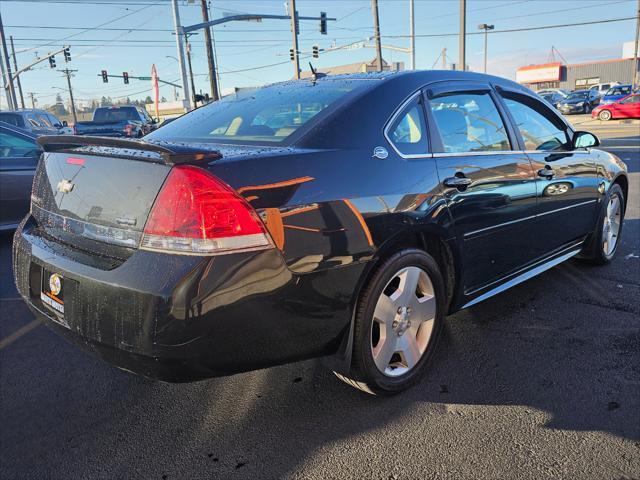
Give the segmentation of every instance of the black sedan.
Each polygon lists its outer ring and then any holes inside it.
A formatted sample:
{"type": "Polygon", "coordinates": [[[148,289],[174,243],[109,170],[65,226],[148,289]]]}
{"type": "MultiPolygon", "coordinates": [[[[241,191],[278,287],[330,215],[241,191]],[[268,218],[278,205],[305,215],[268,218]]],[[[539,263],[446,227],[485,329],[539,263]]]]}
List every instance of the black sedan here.
{"type": "Polygon", "coordinates": [[[571,92],[568,96],[557,104],[557,107],[562,114],[574,114],[581,113],[585,114],[591,112],[599,102],[599,98],[596,90],[582,90],[571,92]]]}
{"type": "Polygon", "coordinates": [[[29,210],[31,190],[34,175],[42,150],[36,142],[37,135],[7,123],[0,121],[0,230],[14,230],[29,210]]]}
{"type": "Polygon", "coordinates": [[[443,71],[348,75],[287,82],[231,96],[190,113],[140,140],[50,137],[39,139],[45,150],[34,181],[31,210],[14,237],[14,266],[18,291],[33,311],[61,334],[121,368],[164,381],[190,381],[321,356],[342,380],[369,393],[399,393],[421,378],[433,356],[446,314],[474,305],[577,255],[601,265],[612,260],[619,244],[628,190],[626,167],[616,156],[599,150],[596,136],[575,130],[534,93],[513,82],[475,73],[443,71]]]}

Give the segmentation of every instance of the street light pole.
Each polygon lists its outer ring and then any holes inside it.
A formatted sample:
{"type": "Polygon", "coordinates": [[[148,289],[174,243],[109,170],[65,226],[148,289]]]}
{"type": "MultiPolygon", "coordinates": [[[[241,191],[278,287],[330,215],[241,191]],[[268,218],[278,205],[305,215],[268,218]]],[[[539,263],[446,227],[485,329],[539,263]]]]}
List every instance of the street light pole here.
{"type": "Polygon", "coordinates": [[[460,0],[460,12],[459,43],[459,63],[458,70],[465,71],[466,69],[466,0],[460,0]]]}
{"type": "Polygon", "coordinates": [[[2,54],[3,71],[5,79],[5,88],[7,88],[6,92],[9,110],[17,110],[17,99],[15,93],[11,68],[4,30],[1,14],[0,16],[0,41],[2,49],[1,56],[2,54]]]}
{"type": "Polygon", "coordinates": [[[640,0],[638,0],[636,12],[636,32],[634,50],[634,61],[633,84],[634,88],[638,88],[640,83],[639,78],[640,75],[638,71],[639,65],[639,58],[640,53],[639,49],[640,35],[640,0]]]}
{"type": "Polygon", "coordinates": [[[191,96],[189,90],[189,85],[186,68],[184,55],[183,40],[182,36],[184,32],[182,31],[177,0],[172,0],[173,16],[177,50],[181,76],[182,90],[183,99],[181,100],[186,111],[191,110],[191,96]]]}
{"type": "MultiPolygon", "coordinates": [[[[204,28],[205,42],[209,71],[210,83],[211,97],[214,101],[220,99],[215,65],[210,27],[204,28]]],[[[209,22],[209,18],[207,0],[201,0],[201,9],[203,20],[205,23],[209,22]]]]}
{"type": "Polygon", "coordinates": [[[64,70],[58,70],[61,72],[65,74],[67,80],[70,100],[71,107],[73,119],[75,125],[77,122],[77,117],[74,99],[72,89],[71,80],[70,80],[72,72],[76,72],[78,70],[72,70],[66,69],[64,70]]]}
{"type": "Polygon", "coordinates": [[[484,72],[486,75],[487,71],[487,61],[488,55],[487,50],[488,40],[487,42],[488,34],[488,30],[492,30],[496,27],[494,25],[484,24],[480,24],[477,29],[484,30],[484,72]]]}
{"type": "Polygon", "coordinates": [[[415,31],[414,8],[414,0],[410,0],[409,10],[410,18],[410,40],[411,62],[411,70],[415,70],[416,67],[415,62],[415,31]]]}
{"type": "MultiPolygon", "coordinates": [[[[20,100],[22,110],[25,109],[25,105],[23,93],[20,80],[18,72],[16,75],[16,82],[18,89],[20,100]]],[[[14,37],[10,36],[11,55],[12,55],[14,67],[17,73],[18,68],[14,45],[13,38],[14,37]]]]}

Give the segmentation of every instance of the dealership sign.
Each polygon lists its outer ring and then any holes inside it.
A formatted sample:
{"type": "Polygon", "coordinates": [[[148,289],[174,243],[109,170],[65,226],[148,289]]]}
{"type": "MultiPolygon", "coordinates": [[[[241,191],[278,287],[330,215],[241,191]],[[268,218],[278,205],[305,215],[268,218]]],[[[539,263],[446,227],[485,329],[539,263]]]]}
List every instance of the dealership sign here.
{"type": "Polygon", "coordinates": [[[532,65],[519,68],[516,72],[516,81],[519,83],[529,84],[533,83],[546,82],[559,81],[561,77],[561,63],[552,63],[540,65],[532,65]]]}

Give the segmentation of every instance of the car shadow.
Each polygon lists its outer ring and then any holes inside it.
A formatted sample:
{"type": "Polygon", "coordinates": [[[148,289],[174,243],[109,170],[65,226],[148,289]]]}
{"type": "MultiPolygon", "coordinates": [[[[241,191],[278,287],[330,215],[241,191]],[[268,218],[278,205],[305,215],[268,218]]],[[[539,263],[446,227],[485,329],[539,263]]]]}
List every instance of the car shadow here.
{"type": "MultiPolygon", "coordinates": [[[[403,454],[402,441],[378,441],[395,428],[415,433],[424,445],[448,442],[449,425],[462,425],[477,436],[472,424],[490,425],[485,416],[496,415],[496,423],[505,426],[496,407],[518,408],[531,423],[516,428],[593,432],[598,431],[639,442],[640,426],[637,414],[640,409],[640,340],[638,295],[640,288],[637,258],[626,256],[638,254],[639,220],[625,222],[625,240],[613,265],[596,267],[572,260],[477,306],[448,317],[445,334],[425,381],[401,395],[385,398],[368,396],[341,383],[315,360],[191,384],[163,384],[124,373],[75,349],[43,326],[0,352],[0,478],[278,478],[301,475],[301,465],[331,453],[328,447],[347,438],[352,449],[365,449],[371,457],[403,454]]],[[[346,476],[370,477],[380,472],[369,465],[338,465],[346,476]]],[[[0,320],[26,315],[20,303],[0,310],[0,320]]],[[[488,430],[485,434],[502,438],[501,430],[488,430]]]]}

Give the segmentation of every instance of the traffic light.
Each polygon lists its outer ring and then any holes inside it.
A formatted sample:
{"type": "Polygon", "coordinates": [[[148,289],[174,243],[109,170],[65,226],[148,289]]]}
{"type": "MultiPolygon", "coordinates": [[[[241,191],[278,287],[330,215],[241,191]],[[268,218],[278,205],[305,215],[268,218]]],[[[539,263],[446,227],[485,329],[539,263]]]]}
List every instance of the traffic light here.
{"type": "Polygon", "coordinates": [[[324,35],[328,34],[327,33],[327,13],[325,12],[321,12],[320,15],[320,33],[324,35]]]}
{"type": "Polygon", "coordinates": [[[291,48],[290,51],[290,59],[291,61],[295,60],[295,57],[293,48],[291,48]]]}
{"type": "Polygon", "coordinates": [[[64,58],[65,62],[70,62],[71,60],[70,47],[66,47],[63,52],[64,54],[64,58]]]}
{"type": "Polygon", "coordinates": [[[50,68],[56,68],[56,66],[55,55],[54,57],[53,55],[49,57],[50,68]]]}
{"type": "Polygon", "coordinates": [[[123,72],[122,74],[124,82],[124,84],[129,84],[129,79],[128,72],[123,72]]]}
{"type": "Polygon", "coordinates": [[[103,83],[108,83],[108,75],[107,70],[102,70],[101,72],[103,83]]]}
{"type": "Polygon", "coordinates": [[[319,58],[319,49],[318,45],[313,45],[312,50],[312,54],[313,58],[319,58]]]}

